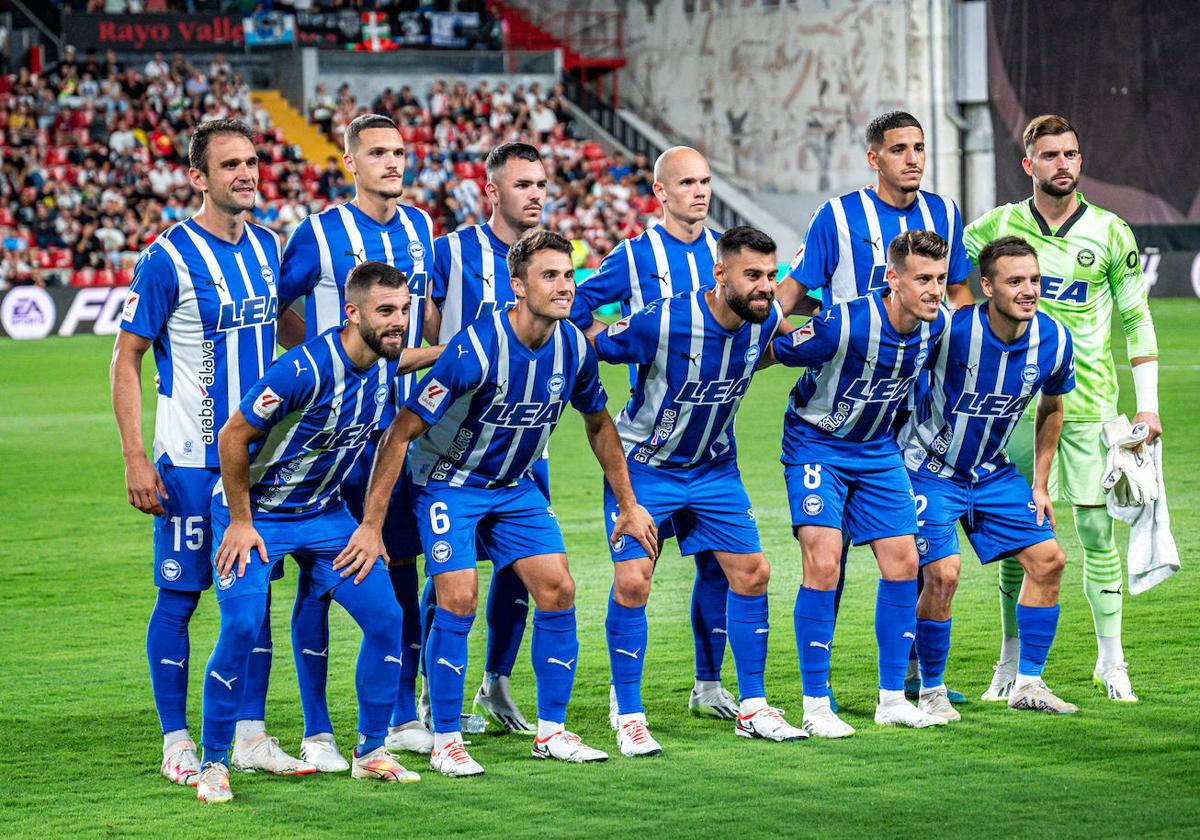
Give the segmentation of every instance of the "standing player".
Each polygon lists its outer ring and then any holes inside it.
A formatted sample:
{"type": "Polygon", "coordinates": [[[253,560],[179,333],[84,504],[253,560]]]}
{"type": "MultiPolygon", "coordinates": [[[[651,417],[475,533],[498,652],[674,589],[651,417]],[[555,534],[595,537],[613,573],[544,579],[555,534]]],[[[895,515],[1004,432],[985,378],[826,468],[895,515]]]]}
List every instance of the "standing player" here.
{"type": "Polygon", "coordinates": [[[855,544],[870,543],[880,569],[875,612],[875,630],[879,653],[879,700],[874,717],[877,724],[923,727],[946,722],[913,707],[904,696],[905,663],[915,635],[918,557],[913,536],[917,528],[911,488],[892,426],[898,409],[907,402],[922,366],[942,335],[947,319],[942,307],[948,245],[938,234],[924,230],[903,232],[889,244],[888,289],[835,306],[770,345],[775,358],[786,365],[807,368],[793,390],[785,417],[782,455],[794,533],[801,545],[804,581],[796,602],[796,627],[804,694],[804,728],[813,736],[834,738],[852,735],[855,730],[837,717],[830,707],[828,677],[834,622],[834,598],[845,535],[855,544]]]}
{"type": "MultiPolygon", "coordinates": [[[[592,312],[601,306],[619,302],[623,318],[656,300],[712,287],[718,234],[705,226],[712,192],[710,171],[706,159],[692,148],[679,146],[666,149],[655,162],[653,192],[663,208],[663,220],[636,237],[621,242],[607,255],[597,272],[580,284],[571,315],[572,322],[593,337],[607,326],[593,319],[592,312]]],[[[692,593],[691,612],[696,665],[694,685],[687,704],[693,714],[728,719],[736,718],[739,704],[719,682],[727,635],[726,608],[729,585],[724,571],[710,551],[695,555],[697,571],[692,593]]],[[[609,711],[615,720],[617,705],[614,688],[609,711]]]]}
{"type": "MultiPolygon", "coordinates": [[[[972,305],[973,299],[967,280],[971,267],[963,242],[961,214],[952,198],[919,189],[926,161],[925,137],[918,119],[903,111],[891,111],[874,118],[866,130],[867,164],[877,175],[873,188],[863,188],[826,201],[811,220],[802,246],[779,290],[779,300],[789,314],[799,309],[798,302],[805,302],[809,291],[820,291],[823,309],[886,289],[887,249],[892,239],[905,230],[932,230],[949,243],[947,297],[954,308],[972,305]]],[[[906,681],[913,699],[918,685],[915,649],[911,651],[906,681]]],[[[835,618],[844,585],[848,544],[843,552],[842,571],[835,597],[835,618]]],[[[954,703],[965,702],[966,697],[955,691],[948,692],[954,703]]]]}
{"type": "Polygon", "coordinates": [[[585,745],[563,726],[578,657],[573,582],[569,572],[561,531],[546,498],[528,474],[569,402],[584,415],[589,441],[623,509],[613,533],[631,535],[655,555],[657,535],[653,523],[634,498],[616,430],[607,412],[596,359],[582,332],[567,323],[574,291],[570,243],[557,234],[534,230],[517,242],[507,255],[517,305],[468,327],[452,341],[384,437],[373,468],[362,525],[340,558],[348,570],[372,562],[381,549],[380,530],[392,485],[402,471],[410,441],[418,440],[408,467],[417,489],[416,504],[428,574],[434,577],[438,604],[426,651],[435,740],[430,766],[448,776],[476,776],[484,771],[467,753],[459,730],[467,652],[467,635],[475,617],[477,594],[477,540],[495,566],[514,565],[535,601],[531,651],[537,682],[538,720],[532,755],[575,762],[605,760],[606,754],[585,745]]]}
{"type": "Polygon", "coordinates": [[[1049,691],[1041,677],[1058,622],[1058,594],[1065,557],[1054,536],[1054,517],[1046,482],[1062,423],[1062,396],[1075,386],[1070,335],[1058,321],[1036,310],[1041,280],[1036,253],[1026,241],[1007,236],[984,247],[978,256],[986,302],[954,313],[930,365],[931,380],[901,436],[918,516],[917,548],[926,580],[917,605],[916,643],[921,671],[920,709],[953,722],[961,719],[947,699],[942,677],[950,645],[952,599],[959,581],[960,555],[956,524],[960,522],[983,565],[1001,557],[1014,557],[1027,572],[1016,610],[1019,633],[1018,675],[1008,700],[1010,707],[1068,714],[1078,710],[1049,691]],[[1036,400],[1036,462],[1034,490],[1008,461],[1003,449],[1027,405],[1036,400]]]}
{"type": "Polygon", "coordinates": [[[212,497],[213,539],[219,543],[212,565],[220,611],[220,633],[205,670],[202,743],[204,755],[196,793],[201,802],[224,802],[232,798],[228,772],[228,750],[252,638],[267,608],[266,587],[271,570],[290,553],[304,568],[313,593],[339,602],[364,632],[356,669],[359,737],[353,763],[353,778],[415,783],[420,777],[402,768],[383,743],[404,653],[399,630],[403,618],[382,567],[366,565],[353,580],[339,574],[333,562],[358,525],[339,496],[342,480],[383,418],[400,364],[410,300],[404,274],[380,262],[366,262],[352,271],[345,283],[347,325],[319,335],[277,359],[231,413],[219,436],[221,479],[212,497]]]}
{"type": "MultiPolygon", "coordinates": [[[[1074,341],[1077,387],[1063,398],[1063,431],[1058,443],[1057,496],[1072,504],[1076,531],[1084,552],[1084,590],[1092,612],[1098,645],[1098,657],[1093,676],[1098,687],[1113,701],[1135,702],[1121,641],[1122,567],[1101,483],[1108,454],[1099,434],[1103,423],[1117,415],[1118,384],[1111,348],[1111,327],[1114,305],[1120,316],[1133,375],[1137,410],[1134,421],[1148,424],[1151,441],[1159,436],[1157,344],[1135,240],[1127,224],[1113,213],[1089,204],[1077,190],[1082,158],[1077,132],[1064,117],[1053,115],[1035,117],[1022,133],[1026,156],[1022,165],[1033,181],[1033,198],[993,209],[966,228],[967,251],[977,256],[986,244],[1002,236],[1018,235],[1036,248],[1042,274],[1040,308],[1068,328],[1074,341]]],[[[1017,669],[1018,639],[1015,609],[1023,570],[1012,560],[1000,562],[1003,646],[993,682],[982,699],[1002,701],[1008,697],[1017,669]]],[[[1020,425],[1009,453],[1028,479],[1031,471],[1032,422],[1020,425]]]]}
{"type": "MultiPolygon", "coordinates": [[[[433,269],[424,332],[430,343],[446,344],[467,326],[515,303],[506,259],[510,248],[522,235],[539,224],[547,188],[547,175],[539,152],[529,144],[513,142],[496,147],[487,155],[485,192],[493,210],[487,223],[464,228],[435,240],[433,269]]],[[[527,621],[528,593],[514,569],[494,569],[486,602],[487,638],[483,681],[474,699],[474,710],[495,725],[510,731],[533,731],[509,693],[509,681],[527,621]]],[[[535,463],[533,476],[544,496],[550,497],[548,461],[544,456],[535,463]]],[[[433,582],[428,578],[422,601],[423,625],[427,633],[433,616],[433,582]]]]}
{"type": "MultiPolygon", "coordinates": [[[[764,675],[768,635],[767,587],[771,569],[762,551],[754,515],[738,471],[733,423],[738,406],[784,317],[774,298],[776,280],[775,243],[768,235],[744,225],[727,230],[719,240],[714,287],[657,301],[618,321],[594,339],[598,356],[604,361],[637,365],[635,391],[617,421],[633,486],[659,527],[671,520],[683,554],[711,551],[729,579],[727,635],[734,657],[741,700],[734,731],[741,736],[788,742],[807,737],[807,733],[790,725],[765,699],[764,675]]],[[[612,680],[618,704],[617,745],[624,756],[660,755],[662,749],[647,727],[641,695],[641,681],[648,645],[646,607],[656,560],[643,547],[614,533],[610,532],[615,574],[606,624],[612,680]]],[[[605,521],[615,523],[621,511],[611,485],[605,484],[605,521]]]]}
{"type": "MultiPolygon", "coordinates": [[[[369,113],[353,120],[344,133],[344,163],[355,179],[355,199],[306,218],[289,239],[283,258],[283,284],[297,296],[306,295],[304,332],[309,339],[343,323],[345,279],[355,266],[369,260],[394,266],[405,275],[413,305],[406,326],[406,365],[413,371],[430,363],[434,349],[421,347],[432,238],[432,220],[423,210],[401,204],[406,147],[397,127],[389,117],[369,113]]],[[[416,556],[421,551],[407,496],[393,505],[385,530],[389,553],[394,559],[389,569],[395,595],[403,610],[402,647],[408,654],[398,676],[398,691],[389,734],[389,747],[428,753],[433,739],[416,717],[415,690],[420,634],[416,556]]],[[[315,597],[302,573],[292,620],[292,638],[305,721],[301,755],[323,771],[341,771],[349,766],[338,750],[332,731],[325,691],[328,659],[328,600],[315,597]]],[[[374,447],[371,441],[345,480],[342,493],[353,516],[361,517],[362,499],[374,447]]],[[[402,376],[379,427],[385,427],[408,396],[416,374],[402,376]]],[[[294,344],[299,336],[299,319],[289,311],[280,322],[284,345],[294,344]]],[[[401,482],[396,492],[403,497],[407,488],[401,482]]]]}
{"type": "MultiPolygon", "coordinates": [[[[245,221],[257,198],[258,160],[249,128],[234,120],[216,120],[198,127],[189,148],[189,181],[203,196],[203,208],[190,220],[172,226],[141,254],[124,309],[111,367],[112,399],[125,460],[128,499],[138,509],[154,516],[155,585],[160,589],[147,632],[147,649],[153,692],[164,736],[162,774],[175,783],[195,785],[200,766],[186,723],[190,619],[204,590],[211,586],[209,497],[218,478],[217,432],[250,385],[260,377],[274,356],[280,243],[273,232],[245,221]],[[152,345],[158,374],[154,465],[146,458],[141,429],[141,359],[152,345]]],[[[246,701],[241,711],[235,763],[242,768],[278,773],[312,772],[310,767],[283,753],[262,725],[272,649],[269,618],[264,616],[256,639],[249,639],[246,701]]]]}

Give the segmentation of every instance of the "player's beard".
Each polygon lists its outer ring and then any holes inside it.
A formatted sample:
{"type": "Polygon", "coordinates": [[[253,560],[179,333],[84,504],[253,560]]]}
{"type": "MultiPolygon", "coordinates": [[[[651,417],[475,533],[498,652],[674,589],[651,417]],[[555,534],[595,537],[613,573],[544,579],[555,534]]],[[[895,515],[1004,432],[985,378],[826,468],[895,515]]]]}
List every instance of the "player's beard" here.
{"type": "Polygon", "coordinates": [[[745,321],[756,324],[760,324],[766,321],[770,314],[771,309],[770,304],[774,296],[764,293],[757,293],[747,296],[741,296],[728,289],[726,298],[728,305],[732,311],[745,321]],[[757,301],[766,301],[768,305],[760,312],[752,307],[752,303],[757,301]]]}
{"type": "Polygon", "coordinates": [[[359,335],[367,346],[377,355],[390,361],[394,361],[400,357],[404,349],[403,340],[404,330],[390,331],[384,333],[374,330],[364,322],[359,322],[358,328],[359,335]],[[393,348],[388,348],[383,342],[384,334],[394,334],[399,336],[401,340],[400,344],[393,348]]]}
{"type": "Polygon", "coordinates": [[[1073,177],[1067,186],[1063,187],[1056,185],[1053,181],[1049,179],[1039,182],[1038,186],[1040,190],[1050,196],[1058,198],[1071,195],[1075,192],[1079,181],[1078,177],[1073,177]]]}

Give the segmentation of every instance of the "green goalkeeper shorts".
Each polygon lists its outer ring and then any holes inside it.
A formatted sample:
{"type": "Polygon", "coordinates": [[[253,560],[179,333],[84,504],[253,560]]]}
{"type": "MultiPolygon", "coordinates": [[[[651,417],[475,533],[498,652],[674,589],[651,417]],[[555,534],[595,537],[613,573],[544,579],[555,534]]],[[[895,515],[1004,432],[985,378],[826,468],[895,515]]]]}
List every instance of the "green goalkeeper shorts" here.
{"type": "MultiPolygon", "coordinates": [[[[1107,452],[1101,440],[1102,423],[1098,421],[1064,421],[1056,454],[1052,464],[1048,483],[1051,499],[1079,506],[1105,506],[1106,498],[1101,483],[1107,460],[1107,452]]],[[[1022,418],[1013,432],[1006,450],[1010,460],[1032,484],[1033,470],[1034,410],[1029,410],[1022,418]]]]}

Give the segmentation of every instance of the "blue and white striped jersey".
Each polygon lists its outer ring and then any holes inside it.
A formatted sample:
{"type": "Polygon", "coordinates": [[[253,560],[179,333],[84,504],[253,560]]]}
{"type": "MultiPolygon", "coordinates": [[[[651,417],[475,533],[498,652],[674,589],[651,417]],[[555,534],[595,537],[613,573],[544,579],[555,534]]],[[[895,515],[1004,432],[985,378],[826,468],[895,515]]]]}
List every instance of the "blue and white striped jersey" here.
{"type": "Polygon", "coordinates": [[[723,328],[714,318],[702,290],[679,295],[647,305],[634,315],[618,320],[596,338],[597,356],[606,362],[636,365],[637,375],[631,398],[615,421],[628,458],[647,465],[685,468],[724,458],[735,458],[734,416],[750,384],[755,368],[783,318],[778,302],[773,303],[768,319],[762,324],[745,323],[733,333],[723,328]]]}
{"type": "Polygon", "coordinates": [[[434,240],[434,256],[430,295],[442,316],[437,343],[446,343],[465,327],[497,310],[503,310],[515,302],[507,261],[509,246],[498,238],[487,223],[463,228],[434,240]]]}
{"type": "Polygon", "coordinates": [[[870,294],[823,311],[797,330],[775,339],[771,347],[777,359],[784,365],[807,368],[792,390],[784,425],[783,463],[807,463],[803,440],[830,437],[863,445],[875,445],[875,451],[898,451],[892,426],[898,408],[906,402],[918,375],[946,328],[947,314],[940,309],[934,322],[922,322],[914,332],[902,336],[889,324],[882,295],[870,294]]]}
{"type": "Polygon", "coordinates": [[[254,444],[250,473],[250,501],[257,510],[291,512],[321,509],[338,497],[342,482],[361,451],[380,426],[395,383],[399,362],[382,359],[368,369],[357,368],[344,351],[338,327],[305,342],[281,356],[246,394],[239,407],[249,424],[268,434],[254,444]]]}
{"type": "Polygon", "coordinates": [[[534,351],[523,344],[514,332],[507,312],[497,312],[474,323],[454,337],[405,405],[432,427],[409,447],[408,466],[415,484],[445,483],[451,486],[494,487],[510,485],[526,474],[542,454],[568,400],[583,415],[604,411],[607,397],[600,380],[596,355],[581,331],[567,322],[558,322],[548,342],[534,351]]]}
{"type": "Polygon", "coordinates": [[[246,222],[241,240],[235,245],[212,235],[190,219],[170,227],[140,254],[122,316],[120,328],[152,341],[158,375],[154,459],[164,457],[174,466],[219,467],[216,435],[246,391],[264,373],[274,356],[278,300],[276,283],[280,273],[280,241],[271,230],[246,222]]]}
{"type": "MultiPolygon", "coordinates": [[[[433,227],[429,214],[418,208],[397,204],[395,215],[388,224],[382,225],[348,202],[305,218],[291,236],[284,251],[280,297],[285,305],[307,294],[305,313],[307,339],[344,323],[344,283],[350,271],[360,262],[377,261],[394,266],[407,275],[411,304],[405,346],[414,348],[422,345],[424,304],[428,288],[430,263],[433,246],[433,227]]],[[[415,373],[401,377],[400,402],[391,408],[396,411],[407,397],[416,381],[415,373]]]]}
{"type": "Polygon", "coordinates": [[[919,386],[916,410],[899,435],[908,468],[944,477],[956,477],[972,481],[981,480],[1009,462],[1003,448],[1024,411],[1039,390],[1051,396],[1066,393],[1075,387],[1072,339],[1063,325],[1041,311],[1013,344],[1004,344],[989,327],[986,302],[956,311],[929,366],[933,382],[919,386]]]}
{"type": "Polygon", "coordinates": [[[662,224],[654,224],[637,236],[621,242],[606,256],[599,269],[578,286],[571,314],[571,321],[585,330],[592,322],[592,311],[601,306],[619,302],[623,316],[632,314],[653,301],[682,293],[709,288],[715,285],[713,267],[717,259],[716,248],[719,235],[706,227],[693,243],[684,243],[668,233],[662,224]]]}
{"type": "Polygon", "coordinates": [[[809,223],[803,246],[791,264],[788,275],[811,290],[821,289],[823,309],[886,288],[887,249],[893,238],[907,230],[933,230],[950,244],[947,285],[967,279],[972,267],[963,243],[963,227],[959,210],[951,198],[920,190],[913,203],[903,211],[884,202],[873,189],[864,188],[829,200],[820,207],[809,223]]]}

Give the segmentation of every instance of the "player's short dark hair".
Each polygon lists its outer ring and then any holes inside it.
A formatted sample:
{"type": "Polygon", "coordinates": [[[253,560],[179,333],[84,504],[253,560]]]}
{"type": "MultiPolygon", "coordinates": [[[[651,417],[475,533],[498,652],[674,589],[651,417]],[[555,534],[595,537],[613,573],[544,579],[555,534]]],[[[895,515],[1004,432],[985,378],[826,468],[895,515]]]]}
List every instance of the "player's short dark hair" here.
{"type": "Polygon", "coordinates": [[[945,239],[933,231],[921,230],[909,230],[901,233],[892,240],[888,247],[888,263],[894,268],[904,267],[908,255],[916,255],[937,260],[947,258],[949,247],[945,239]]]}
{"type": "Polygon", "coordinates": [[[348,275],[345,284],[346,298],[356,303],[362,302],[376,285],[392,289],[407,288],[407,278],[403,272],[391,265],[378,261],[365,261],[355,266],[348,275]]]}
{"type": "Polygon", "coordinates": [[[717,243],[718,257],[723,263],[727,256],[741,252],[744,248],[763,254],[774,254],[777,250],[776,243],[768,234],[749,225],[739,225],[730,228],[723,233],[717,243]]]}
{"type": "Polygon", "coordinates": [[[378,114],[363,114],[352,120],[345,129],[343,137],[345,153],[353,154],[358,147],[360,135],[367,130],[377,128],[389,128],[398,132],[398,127],[392,119],[384,115],[378,114]]]}
{"type": "Polygon", "coordinates": [[[981,276],[989,278],[993,277],[997,261],[1001,258],[1008,257],[1037,256],[1036,251],[1030,243],[1021,237],[1013,236],[1006,236],[994,240],[986,245],[979,253],[977,260],[980,270],[981,276]]]}
{"type": "Polygon", "coordinates": [[[1073,125],[1063,116],[1051,114],[1045,114],[1032,118],[1022,133],[1022,139],[1024,147],[1027,151],[1031,150],[1034,144],[1039,137],[1058,135],[1069,133],[1074,133],[1078,141],[1079,135],[1073,125]]]}
{"type": "Polygon", "coordinates": [[[541,162],[542,158],[537,149],[532,145],[521,142],[506,142],[492,149],[487,156],[485,163],[486,174],[489,181],[493,179],[497,171],[505,166],[510,160],[517,159],[532,162],[541,162]]]}
{"type": "Polygon", "coordinates": [[[209,148],[212,138],[222,135],[240,135],[253,144],[253,135],[250,129],[244,122],[234,119],[220,119],[203,123],[196,128],[191,139],[188,152],[189,166],[207,174],[208,156],[209,148]]]}
{"type": "Polygon", "coordinates": [[[571,243],[560,234],[545,229],[537,228],[527,232],[510,248],[507,258],[510,276],[523,280],[526,279],[526,272],[535,253],[544,250],[555,250],[570,257],[572,253],[571,243]]]}
{"type": "Polygon", "coordinates": [[[921,124],[914,116],[907,112],[896,110],[884,113],[872,119],[867,128],[865,134],[866,142],[869,148],[877,149],[883,146],[886,131],[909,127],[914,127],[924,132],[921,124]]]}

